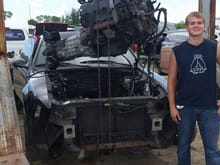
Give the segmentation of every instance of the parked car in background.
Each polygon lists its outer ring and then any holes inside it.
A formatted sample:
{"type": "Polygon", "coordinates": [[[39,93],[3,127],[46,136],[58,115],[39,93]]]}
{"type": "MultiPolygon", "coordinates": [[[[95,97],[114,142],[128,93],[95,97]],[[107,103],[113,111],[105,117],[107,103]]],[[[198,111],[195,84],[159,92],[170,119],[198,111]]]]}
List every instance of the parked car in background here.
{"type": "Polygon", "coordinates": [[[160,55],[159,70],[160,74],[168,74],[168,69],[170,57],[172,47],[177,45],[186,40],[187,40],[188,36],[188,32],[184,29],[180,29],[182,30],[167,31],[164,35],[164,36],[163,40],[161,44],[160,55]]]}
{"type": "Polygon", "coordinates": [[[137,63],[138,56],[129,48],[126,53],[114,55],[109,57],[105,54],[97,54],[90,47],[81,45],[79,35],[82,30],[78,29],[75,31],[70,31],[48,34],[50,36],[40,36],[35,40],[30,41],[32,46],[28,45],[22,50],[19,58],[13,62],[12,73],[16,94],[20,93],[20,98],[24,106],[24,120],[26,152],[28,160],[38,160],[54,158],[59,154],[59,148],[61,144],[72,151],[78,152],[84,150],[109,149],[119,148],[144,146],[162,148],[172,145],[176,139],[176,125],[170,119],[167,97],[166,83],[166,79],[155,73],[150,73],[141,63],[137,63]],[[21,85],[18,89],[16,85],[21,85]]]}
{"type": "Polygon", "coordinates": [[[24,45],[24,44],[29,37],[29,34],[27,30],[23,28],[12,28],[6,27],[5,30],[6,47],[7,49],[7,56],[11,57],[8,59],[11,61],[15,60],[14,59],[16,55],[17,56],[19,53],[20,49],[22,49],[24,45]]]}
{"type": "MultiPolygon", "coordinates": [[[[167,21],[166,26],[164,30],[164,32],[177,30],[175,24],[175,23],[168,22],[167,21]]],[[[159,33],[164,27],[164,22],[159,22],[158,29],[159,33]]]]}

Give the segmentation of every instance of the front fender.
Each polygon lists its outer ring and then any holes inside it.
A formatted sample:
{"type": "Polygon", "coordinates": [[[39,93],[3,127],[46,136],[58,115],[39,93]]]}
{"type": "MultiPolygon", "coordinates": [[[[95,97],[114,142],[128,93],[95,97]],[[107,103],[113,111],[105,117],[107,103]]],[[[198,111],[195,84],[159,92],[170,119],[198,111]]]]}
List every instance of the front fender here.
{"type": "Polygon", "coordinates": [[[49,85],[47,79],[47,77],[41,74],[36,74],[36,75],[28,80],[26,85],[24,87],[22,91],[23,95],[23,99],[25,103],[28,99],[29,101],[27,102],[31,102],[30,99],[37,100],[39,100],[47,109],[51,108],[51,99],[49,99],[48,91],[48,87],[49,85]]]}

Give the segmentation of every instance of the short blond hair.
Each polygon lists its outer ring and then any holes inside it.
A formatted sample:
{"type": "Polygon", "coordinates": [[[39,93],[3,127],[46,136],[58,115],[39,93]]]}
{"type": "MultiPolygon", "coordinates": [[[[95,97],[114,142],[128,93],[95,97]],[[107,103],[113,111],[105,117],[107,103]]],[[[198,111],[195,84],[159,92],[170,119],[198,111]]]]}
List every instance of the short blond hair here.
{"type": "Polygon", "coordinates": [[[192,17],[201,18],[202,19],[204,24],[205,24],[205,19],[202,13],[197,11],[192,11],[194,12],[190,12],[187,16],[186,15],[185,22],[186,27],[189,23],[189,18],[192,17]]]}

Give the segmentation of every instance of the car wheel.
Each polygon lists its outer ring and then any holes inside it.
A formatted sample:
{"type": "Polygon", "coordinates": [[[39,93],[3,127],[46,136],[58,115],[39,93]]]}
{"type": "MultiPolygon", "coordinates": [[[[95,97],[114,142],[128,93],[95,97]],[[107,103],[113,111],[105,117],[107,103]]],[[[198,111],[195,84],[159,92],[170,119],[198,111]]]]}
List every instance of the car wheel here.
{"type": "Polygon", "coordinates": [[[162,148],[166,148],[172,145],[173,145],[173,144],[176,139],[176,133],[177,135],[176,128],[176,124],[172,121],[171,121],[169,113],[165,118],[163,122],[163,129],[160,133],[159,135],[159,139],[160,147],[162,148]]]}
{"type": "Polygon", "coordinates": [[[34,161],[47,160],[56,159],[58,158],[60,154],[59,152],[60,144],[59,146],[59,141],[55,142],[50,146],[48,146],[47,142],[43,142],[45,137],[43,136],[41,136],[35,137],[33,133],[37,131],[35,127],[34,128],[34,123],[32,119],[25,117],[24,118],[24,124],[25,142],[25,146],[26,156],[29,161],[34,161]],[[41,144],[37,141],[42,141],[42,144],[41,144]]]}
{"type": "Polygon", "coordinates": [[[14,91],[14,95],[16,107],[18,113],[21,114],[23,113],[23,105],[21,101],[15,92],[14,91]]]}

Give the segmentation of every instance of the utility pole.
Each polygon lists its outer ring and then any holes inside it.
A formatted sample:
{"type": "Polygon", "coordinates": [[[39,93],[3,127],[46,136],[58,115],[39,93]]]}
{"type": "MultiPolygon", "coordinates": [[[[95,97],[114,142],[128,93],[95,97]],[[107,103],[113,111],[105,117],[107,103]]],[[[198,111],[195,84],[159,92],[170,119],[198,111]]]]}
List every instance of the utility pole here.
{"type": "Polygon", "coordinates": [[[206,27],[207,33],[205,33],[205,37],[211,39],[215,39],[215,21],[216,5],[216,0],[199,0],[199,11],[202,12],[205,18],[206,27]]]}
{"type": "Polygon", "coordinates": [[[11,80],[10,73],[7,56],[6,55],[5,31],[4,16],[3,4],[3,0],[0,0],[0,165],[29,165],[29,163],[26,158],[24,153],[19,126],[17,112],[13,93],[13,89],[11,80]]]}

